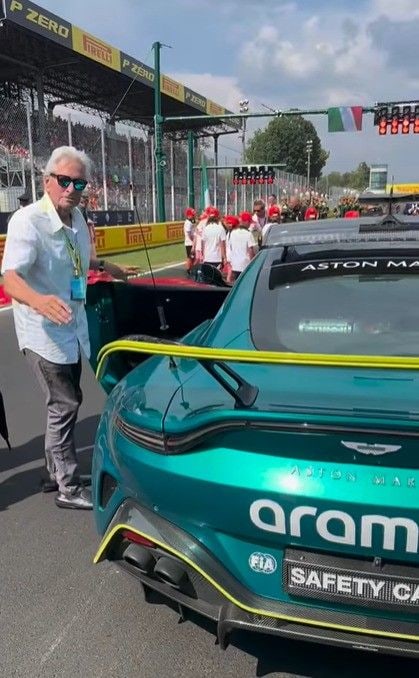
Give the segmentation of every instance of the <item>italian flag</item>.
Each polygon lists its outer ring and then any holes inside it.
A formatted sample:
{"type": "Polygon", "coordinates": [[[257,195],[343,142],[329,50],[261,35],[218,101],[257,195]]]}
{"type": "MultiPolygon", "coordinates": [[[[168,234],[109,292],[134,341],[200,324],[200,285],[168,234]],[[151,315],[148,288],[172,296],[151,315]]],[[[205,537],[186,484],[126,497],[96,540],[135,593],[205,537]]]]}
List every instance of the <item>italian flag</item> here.
{"type": "Polygon", "coordinates": [[[362,120],[363,110],[362,106],[355,106],[351,107],[337,107],[328,109],[328,132],[345,132],[362,131],[362,120]]]}

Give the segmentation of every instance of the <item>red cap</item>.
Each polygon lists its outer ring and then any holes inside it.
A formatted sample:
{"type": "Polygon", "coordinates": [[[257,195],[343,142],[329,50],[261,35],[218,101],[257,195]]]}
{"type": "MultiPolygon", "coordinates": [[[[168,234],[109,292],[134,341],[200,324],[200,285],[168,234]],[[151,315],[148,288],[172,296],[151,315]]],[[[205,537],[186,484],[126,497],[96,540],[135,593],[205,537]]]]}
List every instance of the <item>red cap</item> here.
{"type": "Polygon", "coordinates": [[[249,223],[249,225],[252,221],[252,215],[250,212],[246,211],[239,213],[239,222],[242,223],[249,223]]]}
{"type": "Polygon", "coordinates": [[[219,219],[220,215],[220,214],[219,210],[216,207],[210,206],[206,208],[206,213],[209,219],[210,217],[214,218],[219,219]]]}
{"type": "Polygon", "coordinates": [[[195,218],[196,214],[196,212],[194,208],[188,207],[185,211],[185,217],[188,219],[195,218]]]}
{"type": "Polygon", "coordinates": [[[281,214],[281,208],[277,205],[271,205],[268,210],[268,217],[280,216],[281,214]]]}
{"type": "Polygon", "coordinates": [[[233,215],[226,215],[224,219],[225,223],[229,225],[233,228],[238,226],[239,224],[239,218],[233,215]]]}

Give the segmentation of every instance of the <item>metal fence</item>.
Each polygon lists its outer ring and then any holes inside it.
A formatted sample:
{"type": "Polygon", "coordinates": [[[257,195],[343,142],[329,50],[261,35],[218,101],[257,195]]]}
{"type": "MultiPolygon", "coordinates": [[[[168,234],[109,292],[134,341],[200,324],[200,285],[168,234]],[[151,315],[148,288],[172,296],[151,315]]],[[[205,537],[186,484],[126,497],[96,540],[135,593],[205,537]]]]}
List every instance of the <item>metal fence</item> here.
{"type": "MultiPolygon", "coordinates": [[[[53,114],[50,108],[45,116],[40,117],[29,101],[23,105],[11,99],[0,97],[0,211],[10,211],[18,207],[17,198],[24,189],[34,196],[42,194],[42,173],[52,149],[62,145],[72,145],[85,151],[93,160],[93,172],[89,186],[90,208],[100,210],[132,209],[135,201],[142,221],[150,223],[156,221],[156,196],[154,170],[154,138],[149,129],[123,124],[109,125],[98,115],[86,114],[82,117],[79,112],[67,110],[62,117],[53,114]]],[[[306,178],[279,171],[273,185],[257,185],[233,186],[232,170],[217,170],[217,177],[207,158],[211,202],[225,213],[232,213],[251,208],[254,199],[259,198],[266,200],[269,194],[276,194],[278,199],[302,194],[307,187],[306,178]]],[[[188,204],[187,167],[187,150],[185,141],[164,137],[164,151],[166,156],[165,177],[165,196],[166,216],[168,220],[181,219],[188,204]]],[[[195,169],[195,204],[199,209],[201,172],[195,169]]],[[[193,165],[199,164],[203,150],[198,142],[193,165]]]]}
{"type": "Polygon", "coordinates": [[[10,211],[17,208],[17,198],[27,187],[27,181],[30,177],[29,150],[29,136],[28,131],[30,124],[26,109],[14,102],[0,99],[0,211],[10,211]]]}
{"type": "MultiPolygon", "coordinates": [[[[215,172],[209,165],[207,169],[209,176],[210,196],[215,205],[225,214],[236,214],[243,210],[251,210],[255,200],[260,199],[267,203],[268,197],[274,195],[278,203],[293,197],[300,199],[306,197],[307,181],[305,177],[276,169],[274,183],[234,185],[233,180],[232,170],[219,170],[215,180],[215,172]]],[[[197,181],[200,183],[200,176],[197,181]]]]}

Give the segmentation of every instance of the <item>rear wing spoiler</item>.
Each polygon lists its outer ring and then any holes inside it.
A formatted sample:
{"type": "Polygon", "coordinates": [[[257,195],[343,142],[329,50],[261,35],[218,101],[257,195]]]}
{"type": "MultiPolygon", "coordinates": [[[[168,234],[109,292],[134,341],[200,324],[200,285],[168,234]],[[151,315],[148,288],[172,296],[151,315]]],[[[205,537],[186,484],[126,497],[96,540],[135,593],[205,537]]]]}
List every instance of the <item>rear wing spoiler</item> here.
{"type": "Polygon", "coordinates": [[[106,369],[107,361],[111,355],[120,352],[127,352],[154,355],[166,356],[174,358],[187,358],[201,360],[246,363],[295,365],[333,367],[348,367],[415,370],[419,368],[419,357],[320,354],[228,349],[187,345],[179,343],[164,343],[160,338],[159,343],[151,341],[118,340],[107,344],[101,349],[98,355],[98,365],[95,377],[100,381],[106,369]]]}

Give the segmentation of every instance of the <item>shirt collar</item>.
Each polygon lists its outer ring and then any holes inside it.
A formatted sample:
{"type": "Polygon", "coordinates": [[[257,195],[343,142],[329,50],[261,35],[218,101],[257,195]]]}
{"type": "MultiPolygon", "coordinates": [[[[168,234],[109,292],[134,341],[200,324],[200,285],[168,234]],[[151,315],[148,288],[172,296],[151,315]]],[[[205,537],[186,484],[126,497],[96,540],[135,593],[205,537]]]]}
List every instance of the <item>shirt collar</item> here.
{"type": "MultiPolygon", "coordinates": [[[[49,219],[51,227],[51,231],[54,233],[65,227],[59,215],[48,194],[44,193],[43,197],[40,199],[39,204],[42,213],[44,213],[49,219]]],[[[77,221],[76,216],[76,207],[71,210],[72,227],[75,232],[79,230],[77,221]]]]}

